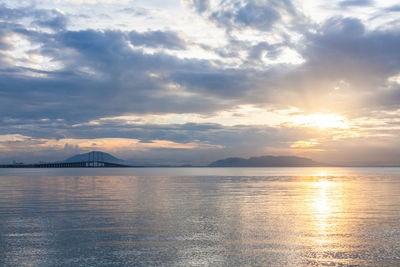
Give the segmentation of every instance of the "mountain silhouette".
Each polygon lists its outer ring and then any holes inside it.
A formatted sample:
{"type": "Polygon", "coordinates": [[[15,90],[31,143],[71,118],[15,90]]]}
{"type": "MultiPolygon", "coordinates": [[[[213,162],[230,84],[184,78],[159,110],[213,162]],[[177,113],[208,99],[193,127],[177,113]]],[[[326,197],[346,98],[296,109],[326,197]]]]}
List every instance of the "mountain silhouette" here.
{"type": "Polygon", "coordinates": [[[262,156],[258,157],[253,157],[246,159],[244,158],[234,157],[218,160],[208,165],[208,166],[213,167],[302,167],[321,166],[322,164],[307,158],[292,156],[262,156]]]}
{"type": "MultiPolygon", "coordinates": [[[[92,151],[87,153],[75,155],[71,157],[70,157],[63,161],[64,162],[68,163],[69,162],[79,162],[88,161],[89,159],[89,153],[91,153],[95,152],[97,155],[96,154],[96,159],[100,160],[100,159],[105,162],[122,164],[123,162],[124,164],[124,160],[119,159],[108,153],[103,152],[99,151],[92,151]]],[[[93,160],[93,156],[91,156],[91,160],[93,160]]]]}

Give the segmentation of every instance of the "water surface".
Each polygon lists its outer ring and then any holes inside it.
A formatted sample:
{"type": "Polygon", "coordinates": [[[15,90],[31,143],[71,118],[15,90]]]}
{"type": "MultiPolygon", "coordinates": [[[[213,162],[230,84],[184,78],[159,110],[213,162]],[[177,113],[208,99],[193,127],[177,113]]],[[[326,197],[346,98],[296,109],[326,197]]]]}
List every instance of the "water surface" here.
{"type": "Polygon", "coordinates": [[[223,266],[313,266],[400,266],[400,168],[390,168],[187,168],[183,169],[163,168],[147,169],[10,169],[0,170],[0,266],[223,266]]]}

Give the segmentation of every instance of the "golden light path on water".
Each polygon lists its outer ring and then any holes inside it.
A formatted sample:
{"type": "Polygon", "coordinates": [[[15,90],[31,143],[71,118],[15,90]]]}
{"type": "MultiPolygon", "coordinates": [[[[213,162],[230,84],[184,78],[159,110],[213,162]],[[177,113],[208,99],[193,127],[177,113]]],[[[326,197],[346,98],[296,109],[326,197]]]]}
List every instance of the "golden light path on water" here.
{"type": "Polygon", "coordinates": [[[323,252],[325,247],[332,247],[334,243],[339,243],[343,246],[345,245],[343,241],[333,237],[331,234],[337,232],[342,233],[346,232],[345,225],[340,225],[338,229],[333,229],[339,226],[334,222],[335,216],[340,216],[340,214],[344,214],[344,209],[343,204],[346,201],[341,193],[340,188],[341,184],[331,182],[323,178],[312,182],[311,186],[314,192],[312,196],[306,201],[307,205],[304,209],[310,214],[311,221],[309,225],[314,228],[316,238],[312,241],[315,243],[315,247],[321,251],[318,252],[323,252]]]}

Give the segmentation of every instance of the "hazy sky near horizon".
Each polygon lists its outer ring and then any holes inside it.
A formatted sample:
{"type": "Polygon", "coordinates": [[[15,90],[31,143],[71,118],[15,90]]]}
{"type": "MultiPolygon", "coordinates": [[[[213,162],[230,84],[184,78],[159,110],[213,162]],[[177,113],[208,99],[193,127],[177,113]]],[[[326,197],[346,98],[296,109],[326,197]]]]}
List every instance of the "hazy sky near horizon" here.
{"type": "Polygon", "coordinates": [[[64,0],[16,1],[2,0],[0,6],[0,162],[20,161],[61,160],[73,154],[101,150],[122,158],[169,164],[201,164],[229,156],[289,155],[306,156],[318,161],[336,163],[400,163],[400,5],[398,1],[348,0],[340,1],[316,0],[145,0],[64,0]]]}

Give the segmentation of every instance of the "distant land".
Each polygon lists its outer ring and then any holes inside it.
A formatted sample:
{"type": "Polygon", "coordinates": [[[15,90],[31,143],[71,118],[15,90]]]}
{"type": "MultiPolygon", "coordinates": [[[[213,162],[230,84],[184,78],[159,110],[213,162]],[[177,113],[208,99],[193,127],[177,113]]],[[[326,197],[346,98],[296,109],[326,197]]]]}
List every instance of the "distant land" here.
{"type": "Polygon", "coordinates": [[[97,153],[96,156],[101,158],[101,160],[106,162],[113,163],[122,164],[126,164],[128,163],[123,160],[118,158],[108,153],[99,151],[91,151],[91,152],[80,154],[78,154],[68,158],[62,162],[68,163],[69,162],[77,162],[88,161],[89,157],[89,154],[97,153]]]}
{"type": "Polygon", "coordinates": [[[159,164],[151,163],[143,161],[125,160],[120,159],[108,153],[100,151],[92,151],[87,153],[79,154],[72,156],[62,162],[76,162],[87,161],[89,157],[89,154],[96,153],[97,153],[97,155],[101,157],[102,161],[108,162],[110,163],[121,164],[129,166],[153,167],[192,167],[192,165],[177,165],[159,164]]]}
{"type": "Polygon", "coordinates": [[[208,165],[210,167],[305,167],[326,166],[327,164],[318,163],[308,158],[299,157],[295,156],[261,156],[259,157],[252,157],[247,159],[245,158],[234,157],[218,160],[208,165]]]}
{"type": "Polygon", "coordinates": [[[232,157],[215,161],[207,165],[178,165],[160,164],[148,162],[143,162],[120,159],[108,153],[100,151],[92,151],[87,153],[79,154],[70,157],[62,161],[44,162],[29,164],[25,164],[21,162],[15,162],[12,164],[0,164],[0,168],[62,168],[85,167],[399,167],[398,165],[370,164],[372,165],[354,164],[330,164],[313,161],[314,160],[308,158],[295,156],[275,156],[267,155],[263,156],[246,158],[232,157]]]}
{"type": "MultiPolygon", "coordinates": [[[[208,165],[208,167],[292,167],[300,167],[321,166],[325,164],[316,162],[308,158],[293,156],[271,156],[267,155],[265,156],[247,158],[234,157],[218,160],[208,165]]],[[[99,151],[93,151],[86,153],[80,154],[70,157],[62,162],[75,162],[88,161],[90,153],[96,153],[101,156],[102,161],[119,164],[123,164],[132,166],[138,164],[132,164],[132,162],[123,160],[116,157],[108,153],[103,152],[99,151]]],[[[192,165],[183,165],[181,166],[173,165],[155,164],[149,163],[141,166],[154,167],[192,167],[192,165]]]]}

